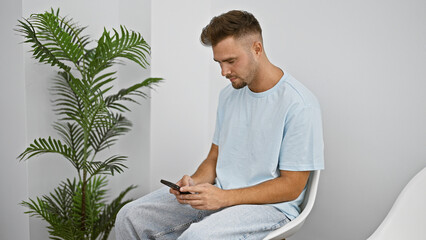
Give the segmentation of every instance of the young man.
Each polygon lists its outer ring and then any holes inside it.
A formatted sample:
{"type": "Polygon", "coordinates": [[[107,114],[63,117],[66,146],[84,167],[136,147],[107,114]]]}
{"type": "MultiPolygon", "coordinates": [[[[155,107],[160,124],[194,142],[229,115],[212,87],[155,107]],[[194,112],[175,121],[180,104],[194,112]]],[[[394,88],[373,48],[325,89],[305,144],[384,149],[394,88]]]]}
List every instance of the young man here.
{"type": "Polygon", "coordinates": [[[181,187],[179,191],[163,188],[126,205],[117,216],[116,227],[116,239],[261,239],[271,231],[277,229],[293,219],[299,214],[299,204],[303,201],[304,191],[310,172],[324,167],[323,153],[322,127],[319,104],[313,94],[290,75],[270,63],[264,51],[261,26],[253,15],[243,11],[232,11],[213,18],[202,31],[201,40],[203,44],[212,47],[214,60],[221,66],[222,74],[232,83],[220,92],[215,133],[209,154],[192,176],[185,175],[177,184],[181,187]],[[193,194],[181,194],[181,192],[190,192],[193,194]]]}

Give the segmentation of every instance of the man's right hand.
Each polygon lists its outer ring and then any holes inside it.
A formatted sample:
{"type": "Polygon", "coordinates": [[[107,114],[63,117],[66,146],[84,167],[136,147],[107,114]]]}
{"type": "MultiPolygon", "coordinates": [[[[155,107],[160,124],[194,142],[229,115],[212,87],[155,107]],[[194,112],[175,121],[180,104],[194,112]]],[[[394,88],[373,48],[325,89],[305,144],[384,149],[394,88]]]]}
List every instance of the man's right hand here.
{"type": "MultiPolygon", "coordinates": [[[[181,180],[176,183],[180,187],[190,186],[194,186],[197,184],[207,183],[214,184],[216,176],[216,165],[218,154],[218,146],[212,143],[211,148],[207,157],[201,164],[198,168],[196,172],[191,177],[187,175],[183,176],[181,180]]],[[[188,204],[184,200],[180,200],[180,192],[176,190],[170,189],[170,193],[175,195],[178,202],[182,204],[188,204]]]]}
{"type": "MultiPolygon", "coordinates": [[[[194,181],[190,176],[186,175],[184,175],[181,180],[179,180],[176,184],[181,187],[188,186],[193,186],[195,185],[194,181]]],[[[170,189],[170,193],[175,195],[178,202],[182,204],[188,204],[184,202],[186,201],[184,200],[180,200],[178,196],[182,194],[178,191],[171,188],[170,189]]]]}

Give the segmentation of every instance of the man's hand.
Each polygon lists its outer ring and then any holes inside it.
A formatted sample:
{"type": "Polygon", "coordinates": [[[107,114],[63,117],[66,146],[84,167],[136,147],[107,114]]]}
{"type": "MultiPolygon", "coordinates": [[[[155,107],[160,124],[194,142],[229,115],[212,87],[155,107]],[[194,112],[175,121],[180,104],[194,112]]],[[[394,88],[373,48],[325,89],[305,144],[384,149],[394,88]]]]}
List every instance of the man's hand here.
{"type": "MultiPolygon", "coordinates": [[[[181,179],[175,184],[181,187],[188,186],[195,186],[194,181],[190,176],[186,175],[181,179]]],[[[182,194],[178,191],[171,188],[170,188],[169,192],[172,194],[174,194],[179,203],[184,204],[184,202],[179,199],[180,194],[181,195],[185,195],[186,194],[182,194]]],[[[186,191],[182,191],[180,192],[184,192],[186,191]]]]}
{"type": "Polygon", "coordinates": [[[217,210],[221,208],[227,207],[227,203],[225,193],[227,192],[211,184],[207,183],[202,184],[193,186],[186,186],[181,188],[181,192],[190,192],[194,194],[181,194],[176,197],[180,203],[187,204],[196,209],[203,210],[217,210]]]}

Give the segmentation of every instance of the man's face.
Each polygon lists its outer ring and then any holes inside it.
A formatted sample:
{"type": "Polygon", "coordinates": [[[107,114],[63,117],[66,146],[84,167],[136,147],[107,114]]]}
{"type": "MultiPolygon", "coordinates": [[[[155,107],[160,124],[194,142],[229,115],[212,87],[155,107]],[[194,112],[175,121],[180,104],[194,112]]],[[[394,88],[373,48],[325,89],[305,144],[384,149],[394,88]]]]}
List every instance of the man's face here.
{"type": "Polygon", "coordinates": [[[236,39],[233,37],[228,37],[221,41],[211,48],[213,49],[214,60],[220,64],[221,70],[221,74],[231,81],[232,85],[235,89],[239,89],[251,84],[255,78],[257,71],[257,63],[255,59],[251,50],[252,45],[249,39],[236,39]]]}

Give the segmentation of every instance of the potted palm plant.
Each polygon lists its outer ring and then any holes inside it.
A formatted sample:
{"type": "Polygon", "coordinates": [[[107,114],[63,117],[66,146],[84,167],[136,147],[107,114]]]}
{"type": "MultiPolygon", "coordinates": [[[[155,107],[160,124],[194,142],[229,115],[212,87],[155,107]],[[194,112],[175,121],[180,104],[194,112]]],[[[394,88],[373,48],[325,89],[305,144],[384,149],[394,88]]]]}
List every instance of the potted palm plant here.
{"type": "Polygon", "coordinates": [[[26,160],[39,155],[49,153],[59,155],[70,163],[76,171],[75,178],[62,181],[57,188],[48,194],[20,203],[29,209],[26,213],[44,219],[48,224],[48,229],[51,239],[107,239],[114,224],[116,215],[122,206],[131,200],[125,200],[125,195],[136,186],[129,186],[110,202],[106,202],[107,176],[124,171],[127,156],[118,155],[102,158],[99,153],[114,144],[118,137],[131,130],[131,123],[123,114],[129,110],[125,103],[136,102],[137,97],[146,97],[145,93],[140,90],[145,87],[151,87],[160,81],[160,78],[150,78],[113,93],[113,84],[117,73],[110,68],[121,60],[130,60],[145,69],[148,64],[147,57],[150,53],[150,47],[139,33],[129,30],[122,25],[119,30],[108,31],[105,29],[93,48],[88,47],[92,41],[87,35],[83,35],[84,29],[71,19],[60,16],[59,10],[51,10],[40,14],[33,14],[28,18],[19,20],[18,29],[25,39],[24,43],[30,44],[34,59],[59,69],[57,77],[53,80],[54,108],[59,120],[53,125],[60,138],[56,139],[52,137],[35,139],[18,157],[19,160],[26,160]]]}

